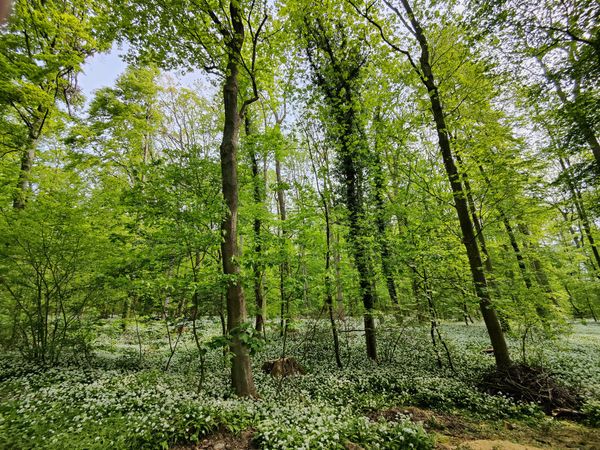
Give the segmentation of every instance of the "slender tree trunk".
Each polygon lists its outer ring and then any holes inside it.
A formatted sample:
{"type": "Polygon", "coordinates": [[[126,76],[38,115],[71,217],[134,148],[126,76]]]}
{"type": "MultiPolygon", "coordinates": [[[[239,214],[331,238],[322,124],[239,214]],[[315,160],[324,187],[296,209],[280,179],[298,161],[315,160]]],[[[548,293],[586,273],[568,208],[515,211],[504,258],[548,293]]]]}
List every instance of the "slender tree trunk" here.
{"type": "Polygon", "coordinates": [[[24,209],[26,204],[30,178],[36,151],[36,147],[37,139],[31,138],[31,136],[28,140],[27,146],[24,150],[21,158],[19,175],[15,193],[13,199],[13,208],[19,210],[24,209]]]}
{"type": "Polygon", "coordinates": [[[221,245],[223,271],[226,281],[227,329],[231,336],[230,350],[233,354],[231,373],[232,385],[237,394],[243,396],[256,396],[248,348],[240,339],[239,328],[246,320],[246,305],[240,277],[239,255],[237,230],[238,202],[237,155],[239,141],[240,124],[241,118],[238,109],[238,65],[241,58],[241,50],[244,38],[244,31],[241,11],[237,2],[231,1],[230,10],[233,29],[233,35],[228,43],[228,59],[227,70],[223,87],[224,107],[224,125],[222,141],[220,148],[222,183],[222,190],[227,210],[221,226],[223,237],[221,245]]]}
{"type": "Polygon", "coordinates": [[[289,269],[287,258],[287,254],[285,250],[287,236],[286,229],[286,223],[287,217],[284,188],[281,170],[281,163],[279,155],[275,155],[276,176],[277,186],[277,200],[280,222],[281,241],[282,249],[281,256],[285,259],[279,264],[280,286],[280,334],[284,339],[283,358],[285,355],[285,339],[287,331],[287,316],[289,308],[289,298],[286,289],[286,285],[289,269]]]}
{"type": "MultiPolygon", "coordinates": [[[[531,260],[535,277],[538,284],[544,291],[555,306],[559,306],[558,300],[555,296],[547,274],[543,267],[542,262],[534,254],[531,260]]],[[[520,231],[527,237],[531,237],[531,233],[528,227],[525,223],[520,223],[518,226],[520,231]]],[[[534,250],[540,247],[537,242],[526,241],[525,244],[526,248],[530,248],[534,250]]]]}
{"type": "MultiPolygon", "coordinates": [[[[462,159],[458,152],[454,152],[458,165],[462,171],[462,177],[466,193],[467,201],[477,238],[479,242],[481,250],[485,258],[483,262],[485,269],[491,277],[493,273],[493,264],[488,250],[482,225],[478,215],[476,205],[473,197],[472,190],[467,172],[465,171],[462,159]]],[[[490,285],[492,284],[491,278],[489,281],[490,285]]],[[[481,165],[479,169],[483,170],[481,165]]]]}
{"type": "Polygon", "coordinates": [[[341,260],[340,237],[339,232],[334,232],[335,243],[333,251],[334,255],[333,254],[334,263],[336,286],[336,304],[338,308],[343,305],[344,299],[344,293],[342,280],[341,265],[341,260]]]}
{"type": "Polygon", "coordinates": [[[421,27],[412,10],[407,0],[401,0],[412,26],[421,49],[421,54],[419,60],[421,71],[421,79],[428,91],[437,132],[440,150],[451,187],[463,238],[463,243],[465,247],[482,315],[484,319],[493,349],[498,370],[508,370],[512,365],[503,331],[489,296],[488,288],[480,253],[476,240],[466,200],[466,196],[455,165],[451,150],[447,125],[437,86],[430,63],[429,45],[421,27]]]}
{"type": "MultiPolygon", "coordinates": [[[[264,297],[263,278],[264,265],[262,260],[263,256],[262,247],[262,239],[261,235],[262,221],[260,217],[260,213],[257,212],[253,222],[254,246],[254,251],[252,267],[253,271],[254,292],[256,308],[255,325],[256,332],[262,333],[264,328],[265,314],[265,310],[266,306],[264,297]]],[[[260,171],[256,151],[253,145],[250,153],[253,182],[253,199],[258,212],[258,208],[262,208],[264,187],[262,184],[264,179],[260,171]]],[[[252,125],[248,111],[245,116],[245,128],[246,136],[252,135],[252,125]]]]}
{"type": "MultiPolygon", "coordinates": [[[[327,175],[325,175],[324,186],[322,190],[319,185],[318,172],[314,160],[314,156],[309,142],[308,148],[316,183],[317,190],[320,197],[323,208],[325,218],[326,234],[325,274],[325,281],[326,303],[331,327],[335,358],[337,367],[341,369],[343,367],[340,353],[338,332],[334,314],[331,274],[331,247],[332,235],[330,215],[329,192],[327,185],[327,175]]],[[[327,157],[325,157],[325,162],[327,165],[327,157]]]]}
{"type": "MultiPolygon", "coordinates": [[[[498,292],[498,288],[494,276],[494,271],[491,257],[489,253],[481,221],[477,213],[476,205],[474,200],[468,175],[464,169],[464,164],[459,154],[456,151],[455,154],[458,164],[462,169],[464,186],[466,193],[468,207],[470,211],[477,238],[479,242],[481,251],[483,254],[484,258],[483,262],[485,270],[489,276],[488,283],[489,286],[493,291],[498,292]]],[[[497,310],[497,315],[501,325],[502,331],[506,332],[510,330],[510,325],[506,316],[497,310]]],[[[480,171],[483,173],[483,167],[479,166],[480,171]]],[[[486,176],[485,180],[489,185],[489,181],[486,176]]]]}
{"type": "Polygon", "coordinates": [[[523,277],[524,282],[527,288],[527,289],[531,289],[532,285],[531,280],[528,273],[526,263],[523,256],[514,231],[512,227],[508,218],[502,209],[500,209],[500,215],[509,239],[512,248],[519,267],[523,277]]]}
{"type": "Polygon", "coordinates": [[[380,145],[381,119],[379,107],[375,114],[374,120],[376,129],[375,144],[374,165],[373,169],[374,175],[374,180],[377,234],[380,248],[382,272],[385,278],[388,292],[391,302],[396,305],[398,304],[397,291],[390,259],[390,253],[386,231],[384,191],[385,188],[382,163],[380,154],[381,152],[380,145]]]}
{"type": "Polygon", "coordinates": [[[334,315],[331,276],[331,228],[329,206],[325,198],[323,198],[323,202],[325,210],[326,230],[326,234],[325,277],[326,301],[331,326],[334,348],[334,353],[337,367],[341,369],[342,365],[340,353],[338,332],[334,315]]]}
{"type": "MultiPolygon", "coordinates": [[[[586,142],[590,148],[594,157],[596,165],[596,171],[600,174],[600,143],[594,131],[586,114],[581,112],[581,108],[576,107],[574,102],[570,101],[556,77],[552,75],[548,68],[539,55],[537,60],[541,66],[548,81],[554,84],[557,94],[563,105],[567,107],[572,119],[579,128],[586,142]]],[[[579,95],[579,80],[574,80],[573,84],[574,88],[573,92],[575,101],[579,95]]]]}
{"type": "MultiPolygon", "coordinates": [[[[596,263],[596,267],[600,269],[600,254],[592,232],[591,225],[585,208],[583,203],[581,194],[575,185],[570,175],[568,166],[566,162],[563,158],[559,158],[559,162],[563,171],[563,174],[567,182],[567,186],[571,193],[571,197],[589,243],[596,263]]],[[[600,277],[598,273],[595,276],[600,277]]]]}

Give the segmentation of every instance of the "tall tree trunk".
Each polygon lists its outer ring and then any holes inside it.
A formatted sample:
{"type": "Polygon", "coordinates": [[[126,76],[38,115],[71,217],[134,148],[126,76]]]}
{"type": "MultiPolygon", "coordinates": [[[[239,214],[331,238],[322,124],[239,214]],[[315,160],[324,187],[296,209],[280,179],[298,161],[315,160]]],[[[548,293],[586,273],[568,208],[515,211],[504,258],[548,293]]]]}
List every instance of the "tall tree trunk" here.
{"type": "Polygon", "coordinates": [[[282,251],[281,256],[285,259],[279,264],[280,286],[280,335],[284,337],[283,358],[285,355],[285,342],[287,334],[287,316],[289,308],[289,298],[286,289],[286,285],[289,269],[285,248],[287,236],[286,229],[286,223],[287,217],[284,188],[281,170],[281,162],[280,158],[276,153],[275,158],[277,189],[277,202],[279,214],[282,251]]]}
{"type": "MultiPolygon", "coordinates": [[[[488,249],[481,221],[478,215],[468,175],[464,169],[464,164],[458,152],[455,152],[456,157],[459,167],[461,167],[464,185],[466,191],[468,207],[470,211],[477,238],[479,242],[481,251],[483,254],[484,258],[483,262],[485,271],[486,271],[489,277],[488,282],[489,287],[495,292],[498,292],[498,287],[494,277],[494,271],[491,256],[488,249]]],[[[510,330],[510,325],[506,315],[498,311],[497,310],[497,315],[501,324],[502,329],[505,333],[510,330]]],[[[480,171],[483,173],[483,167],[479,166],[480,171]]],[[[486,176],[486,182],[490,183],[486,176]]]]}
{"type": "MultiPolygon", "coordinates": [[[[586,236],[590,245],[596,263],[596,267],[600,270],[600,254],[592,232],[591,225],[583,201],[581,194],[577,188],[570,174],[569,168],[566,161],[562,158],[559,158],[559,162],[566,180],[568,188],[571,194],[571,198],[583,227],[586,236]]],[[[600,278],[600,272],[595,275],[600,278]]]]}
{"type": "Polygon", "coordinates": [[[244,37],[244,31],[242,15],[238,2],[230,1],[230,10],[233,32],[228,44],[228,63],[223,87],[224,109],[224,127],[220,152],[223,195],[227,209],[221,226],[223,237],[221,245],[223,272],[226,279],[227,329],[231,336],[230,349],[233,354],[231,373],[232,385],[237,394],[243,396],[257,396],[253,379],[248,347],[240,340],[240,327],[246,320],[246,305],[240,277],[239,255],[237,229],[238,203],[237,154],[239,142],[240,123],[241,119],[238,109],[238,69],[244,37]]]}
{"type": "Polygon", "coordinates": [[[379,109],[378,107],[374,117],[375,129],[375,144],[374,165],[373,169],[374,175],[374,180],[377,234],[380,248],[382,272],[385,278],[388,292],[391,302],[396,305],[398,304],[396,284],[390,258],[390,253],[386,231],[384,191],[385,188],[382,163],[380,153],[381,130],[382,122],[379,109]]]}
{"type": "MultiPolygon", "coordinates": [[[[332,48],[338,44],[346,59],[348,49],[346,40],[336,44],[319,25],[309,29],[309,34],[315,47],[323,52],[328,62],[315,62],[313,51],[309,44],[307,48],[308,59],[314,71],[317,84],[321,87],[331,113],[337,123],[329,131],[339,147],[340,174],[343,180],[345,203],[349,213],[349,223],[348,240],[359,278],[359,287],[364,309],[364,321],[367,358],[377,361],[377,353],[375,321],[373,313],[375,301],[374,274],[369,240],[370,232],[366,220],[363,191],[369,148],[359,110],[360,98],[357,82],[364,61],[353,60],[354,66],[340,71],[341,60],[332,48]]],[[[342,63],[347,67],[348,61],[342,63]]]]}
{"type": "MultiPolygon", "coordinates": [[[[260,217],[260,213],[257,212],[253,222],[254,246],[253,264],[252,262],[255,303],[256,307],[255,328],[257,332],[262,333],[264,329],[265,313],[266,306],[264,296],[263,281],[264,263],[263,265],[262,239],[261,235],[262,221],[260,217]]],[[[260,171],[256,151],[253,145],[250,153],[253,182],[253,198],[256,208],[261,208],[264,200],[263,193],[263,177],[260,171]]],[[[250,115],[246,111],[245,120],[245,128],[246,136],[252,135],[252,125],[250,115]]]]}
{"type": "Polygon", "coordinates": [[[590,148],[594,157],[596,165],[596,171],[600,174],[600,143],[594,131],[586,114],[581,112],[581,109],[574,104],[579,95],[579,80],[574,80],[573,87],[573,93],[575,101],[570,101],[556,77],[550,71],[539,55],[538,61],[542,68],[545,76],[548,81],[554,84],[557,94],[563,105],[567,107],[572,119],[581,131],[586,142],[590,148]]]}
{"type": "Polygon", "coordinates": [[[426,37],[407,0],[400,0],[407,14],[421,49],[419,61],[421,72],[420,77],[428,92],[438,137],[439,145],[446,171],[451,187],[463,238],[463,243],[465,247],[482,315],[484,319],[493,349],[498,370],[508,370],[512,365],[503,331],[489,296],[488,288],[480,253],[476,240],[466,200],[466,196],[455,165],[451,150],[447,125],[437,86],[430,63],[429,46],[426,37]]]}
{"type": "MultiPolygon", "coordinates": [[[[315,178],[317,190],[322,204],[325,218],[326,234],[325,274],[325,281],[326,303],[332,334],[335,358],[337,367],[341,369],[342,365],[339,344],[339,339],[337,327],[334,314],[331,273],[331,246],[332,236],[330,212],[329,191],[327,184],[327,173],[325,177],[322,190],[319,185],[318,172],[314,160],[314,156],[309,142],[308,149],[315,178]]],[[[327,160],[327,156],[325,156],[325,163],[328,171],[327,160]]]]}
{"type": "Polygon", "coordinates": [[[20,163],[20,167],[18,180],[15,193],[13,199],[13,208],[19,210],[25,209],[29,187],[30,178],[36,151],[36,147],[37,139],[32,138],[30,137],[27,142],[27,146],[23,151],[20,163]]]}

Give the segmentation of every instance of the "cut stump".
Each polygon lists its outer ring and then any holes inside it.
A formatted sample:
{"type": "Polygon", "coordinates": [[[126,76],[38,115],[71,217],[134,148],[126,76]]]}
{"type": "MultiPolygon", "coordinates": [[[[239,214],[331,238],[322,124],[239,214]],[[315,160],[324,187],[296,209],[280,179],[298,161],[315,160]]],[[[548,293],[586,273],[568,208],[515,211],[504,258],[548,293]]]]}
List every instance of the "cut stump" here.
{"type": "Polygon", "coordinates": [[[303,375],[306,373],[304,368],[297,362],[295,358],[290,357],[287,357],[274,360],[265,361],[262,366],[262,371],[271,375],[271,376],[279,378],[296,375],[303,375]]]}

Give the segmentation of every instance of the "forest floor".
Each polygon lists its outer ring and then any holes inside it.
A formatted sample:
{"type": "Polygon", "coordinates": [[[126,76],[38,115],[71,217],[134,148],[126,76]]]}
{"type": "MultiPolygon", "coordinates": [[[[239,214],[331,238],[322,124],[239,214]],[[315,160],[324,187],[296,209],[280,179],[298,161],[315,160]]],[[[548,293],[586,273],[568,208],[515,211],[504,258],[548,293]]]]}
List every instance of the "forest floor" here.
{"type": "MultiPolygon", "coordinates": [[[[219,344],[219,321],[204,319],[197,324],[203,351],[199,352],[188,324],[170,324],[149,318],[123,324],[118,320],[105,320],[92,331],[96,338],[91,347],[66,357],[57,367],[43,369],[15,354],[0,354],[0,448],[99,449],[170,448],[174,450],[263,448],[268,449],[333,448],[353,450],[377,448],[456,449],[600,449],[600,324],[572,324],[569,332],[556,338],[528,333],[524,355],[528,364],[545,367],[559,381],[583,393],[585,419],[581,424],[546,416],[537,404],[516,402],[504,396],[484,394],[477,386],[484,373],[493,365],[493,357],[485,352],[489,344],[482,324],[443,323],[440,327],[452,361],[453,370],[443,347],[433,348],[427,327],[386,318],[378,329],[379,364],[366,361],[359,320],[340,321],[342,369],[335,367],[327,322],[308,319],[292,324],[286,354],[300,362],[307,373],[282,379],[262,372],[262,363],[280,357],[282,344],[274,323],[267,333],[268,341],[253,354],[255,382],[260,396],[259,400],[242,400],[230,394],[227,360],[219,344]]],[[[515,359],[524,358],[517,329],[509,342],[515,359]]]]}
{"type": "MultiPolygon", "coordinates": [[[[516,421],[498,421],[473,420],[461,414],[440,413],[416,407],[408,407],[381,411],[380,415],[385,416],[399,412],[410,417],[410,420],[423,426],[426,431],[435,437],[435,448],[442,450],[523,450],[550,449],[569,449],[592,450],[600,449],[600,430],[568,421],[544,422],[538,425],[516,421]]],[[[174,446],[171,450],[235,450],[258,449],[253,443],[253,430],[249,429],[237,434],[232,433],[225,430],[210,434],[196,443],[174,446]]],[[[362,446],[345,444],[348,450],[360,450],[362,446]]]]}

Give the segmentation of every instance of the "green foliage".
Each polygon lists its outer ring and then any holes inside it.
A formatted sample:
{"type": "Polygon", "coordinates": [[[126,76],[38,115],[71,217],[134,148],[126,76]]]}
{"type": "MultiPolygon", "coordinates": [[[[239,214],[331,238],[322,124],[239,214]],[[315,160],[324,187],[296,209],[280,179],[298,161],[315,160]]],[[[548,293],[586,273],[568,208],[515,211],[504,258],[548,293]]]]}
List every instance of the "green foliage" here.
{"type": "Polygon", "coordinates": [[[17,348],[28,357],[45,364],[55,364],[64,350],[83,356],[89,353],[92,336],[89,326],[95,315],[93,307],[100,300],[103,287],[102,276],[113,249],[103,229],[105,217],[95,210],[95,205],[87,199],[80,179],[73,174],[56,170],[39,173],[38,179],[44,187],[25,211],[5,211],[0,218],[1,239],[0,290],[0,301],[3,306],[2,322],[4,323],[2,337],[3,345],[17,348]]]}

